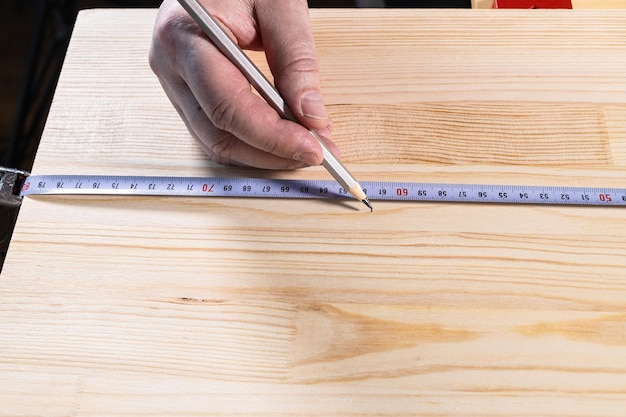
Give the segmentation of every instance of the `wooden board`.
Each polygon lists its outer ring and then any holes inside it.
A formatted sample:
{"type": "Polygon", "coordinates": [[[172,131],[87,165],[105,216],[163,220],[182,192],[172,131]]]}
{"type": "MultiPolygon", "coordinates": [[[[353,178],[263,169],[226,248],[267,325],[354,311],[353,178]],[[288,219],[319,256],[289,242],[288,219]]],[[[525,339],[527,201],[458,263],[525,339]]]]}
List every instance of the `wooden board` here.
{"type": "MultiPolygon", "coordinates": [[[[363,210],[358,202],[222,199],[38,197],[25,200],[0,282],[0,416],[184,415],[416,415],[623,416],[626,402],[626,210],[617,208],[541,207],[376,202],[374,214],[363,210]]],[[[359,179],[530,184],[625,186],[626,166],[626,12],[609,11],[312,10],[311,16],[321,62],[323,87],[345,162],[359,179]]],[[[41,173],[266,176],[297,178],[329,178],[321,167],[277,174],[222,167],[209,163],[184,128],[146,63],[154,10],[92,10],[80,14],[33,171],[41,173]]]]}

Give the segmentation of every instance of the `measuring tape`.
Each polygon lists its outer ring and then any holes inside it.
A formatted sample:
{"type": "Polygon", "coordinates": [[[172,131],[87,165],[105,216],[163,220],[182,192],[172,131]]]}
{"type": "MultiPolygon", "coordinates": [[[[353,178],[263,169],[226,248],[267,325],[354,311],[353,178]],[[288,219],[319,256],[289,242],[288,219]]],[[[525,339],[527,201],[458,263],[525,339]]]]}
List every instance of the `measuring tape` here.
{"type": "MultiPolygon", "coordinates": [[[[39,175],[25,177],[20,187],[19,198],[30,195],[96,195],[218,197],[294,198],[298,199],[323,198],[351,198],[348,192],[334,180],[307,180],[244,178],[224,178],[137,176],[69,175],[39,175]]],[[[605,206],[626,206],[626,188],[595,188],[556,186],[540,186],[430,183],[362,181],[361,184],[370,200],[487,203],[543,204],[605,206]]]]}

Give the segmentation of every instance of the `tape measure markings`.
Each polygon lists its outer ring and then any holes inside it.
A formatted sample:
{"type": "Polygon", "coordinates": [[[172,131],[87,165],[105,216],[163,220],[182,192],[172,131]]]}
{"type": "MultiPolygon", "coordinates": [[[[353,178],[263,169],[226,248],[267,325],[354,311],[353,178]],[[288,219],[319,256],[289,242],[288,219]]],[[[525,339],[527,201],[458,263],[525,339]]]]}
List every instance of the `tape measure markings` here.
{"type": "MultiPolygon", "coordinates": [[[[48,194],[81,195],[119,195],[213,197],[319,198],[351,198],[348,192],[334,180],[305,180],[250,178],[223,178],[144,176],[68,175],[38,175],[28,177],[22,188],[21,195],[44,195],[48,194]]],[[[384,181],[362,181],[361,183],[370,200],[489,203],[585,205],[626,206],[626,188],[594,188],[559,186],[491,185],[483,184],[457,184],[384,181]]]]}

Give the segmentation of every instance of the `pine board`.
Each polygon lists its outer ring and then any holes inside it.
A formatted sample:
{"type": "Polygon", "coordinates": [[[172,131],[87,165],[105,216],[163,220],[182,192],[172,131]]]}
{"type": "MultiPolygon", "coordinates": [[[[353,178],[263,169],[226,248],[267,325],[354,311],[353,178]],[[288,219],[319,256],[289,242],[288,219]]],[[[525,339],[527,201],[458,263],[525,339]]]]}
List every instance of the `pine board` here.
{"type": "MultiPolygon", "coordinates": [[[[25,200],[0,281],[0,416],[177,415],[348,415],[623,416],[626,402],[626,210],[617,208],[505,206],[376,202],[373,214],[363,210],[358,202],[221,199],[38,197],[25,200]]],[[[626,172],[626,11],[356,10],[311,10],[322,73],[322,83],[344,159],[358,179],[596,186],[624,186],[626,172]]],[[[146,62],[154,10],[96,10],[81,12],[32,173],[252,176],[329,178],[322,168],[276,173],[221,167],[207,161],[167,100],[146,62]]]]}

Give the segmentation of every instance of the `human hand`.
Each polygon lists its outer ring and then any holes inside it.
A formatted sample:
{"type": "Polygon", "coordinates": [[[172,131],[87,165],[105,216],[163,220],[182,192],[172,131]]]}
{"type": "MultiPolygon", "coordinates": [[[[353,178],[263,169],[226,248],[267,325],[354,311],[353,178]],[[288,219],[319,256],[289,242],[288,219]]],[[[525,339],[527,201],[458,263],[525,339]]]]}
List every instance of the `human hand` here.
{"type": "MultiPolygon", "coordinates": [[[[252,91],[248,82],[235,66],[210,42],[176,0],[165,0],[157,15],[150,53],[150,64],[169,98],[191,132],[211,159],[222,164],[233,164],[269,169],[290,169],[311,165],[319,165],[323,159],[322,147],[304,126],[281,118],[272,107],[252,91]]],[[[298,120],[306,127],[316,131],[334,154],[338,156],[338,150],[329,138],[332,124],[321,98],[318,67],[308,16],[307,0],[200,0],[243,49],[264,50],[277,88],[298,120]]]]}

